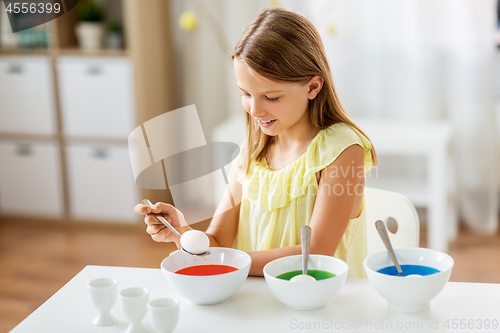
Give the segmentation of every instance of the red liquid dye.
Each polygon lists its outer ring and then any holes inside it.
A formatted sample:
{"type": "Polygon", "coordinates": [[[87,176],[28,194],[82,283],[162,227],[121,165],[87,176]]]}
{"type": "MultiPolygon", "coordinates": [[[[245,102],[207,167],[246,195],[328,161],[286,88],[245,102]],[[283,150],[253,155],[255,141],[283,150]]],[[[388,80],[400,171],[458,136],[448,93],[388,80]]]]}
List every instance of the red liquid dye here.
{"type": "Polygon", "coordinates": [[[215,275],[227,273],[232,272],[238,270],[237,268],[231,266],[225,265],[199,265],[195,266],[192,266],[181,269],[175,272],[178,274],[200,276],[215,275]]]}

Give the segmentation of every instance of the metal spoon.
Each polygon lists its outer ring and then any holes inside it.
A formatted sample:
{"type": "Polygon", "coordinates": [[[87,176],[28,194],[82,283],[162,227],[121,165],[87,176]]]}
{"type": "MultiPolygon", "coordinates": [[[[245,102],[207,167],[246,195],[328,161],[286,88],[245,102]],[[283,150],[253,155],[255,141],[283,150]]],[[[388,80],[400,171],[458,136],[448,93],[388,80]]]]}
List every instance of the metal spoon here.
{"type": "MultiPolygon", "coordinates": [[[[165,225],[174,235],[178,237],[179,240],[181,240],[182,235],[162,216],[157,214],[151,213],[149,214],[152,215],[159,221],[165,225]]],[[[201,253],[193,253],[186,250],[181,246],[180,249],[184,252],[191,255],[198,256],[210,255],[210,251],[208,251],[201,253]]],[[[147,199],[143,199],[141,202],[142,204],[151,207],[149,208],[153,208],[153,204],[147,199]]]]}
{"type": "Polygon", "coordinates": [[[384,222],[378,219],[375,223],[376,228],[390,256],[396,267],[399,276],[403,274],[402,270],[398,262],[396,257],[390,240],[384,222]]]}
{"type": "Polygon", "coordinates": [[[310,244],[311,234],[311,230],[310,226],[306,225],[301,228],[301,234],[302,256],[302,274],[294,276],[290,281],[293,282],[312,282],[317,280],[315,278],[307,274],[308,261],[309,255],[310,244]]]}

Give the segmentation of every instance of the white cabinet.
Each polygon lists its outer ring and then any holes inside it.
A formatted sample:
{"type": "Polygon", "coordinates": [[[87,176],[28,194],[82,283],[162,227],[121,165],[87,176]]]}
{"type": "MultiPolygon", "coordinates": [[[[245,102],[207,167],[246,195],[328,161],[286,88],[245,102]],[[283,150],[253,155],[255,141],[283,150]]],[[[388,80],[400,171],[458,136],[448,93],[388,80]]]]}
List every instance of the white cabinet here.
{"type": "Polygon", "coordinates": [[[66,148],[66,154],[68,170],[70,209],[71,218],[85,220],[90,219],[109,222],[133,222],[138,221],[138,216],[133,213],[133,207],[139,203],[139,189],[135,184],[131,168],[127,145],[91,144],[83,144],[71,143],[66,148]]]}
{"type": "Polygon", "coordinates": [[[103,222],[136,222],[141,219],[132,211],[134,207],[140,200],[139,196],[141,189],[134,183],[126,138],[136,126],[132,63],[130,59],[121,57],[59,56],[54,63],[49,56],[25,56],[0,56],[0,132],[6,140],[0,142],[0,215],[24,215],[81,221],[93,220],[103,222]],[[63,136],[67,144],[64,148],[65,164],[61,163],[59,141],[63,136]],[[57,127],[57,104],[60,108],[62,134],[57,127]],[[57,73],[58,104],[55,99],[54,73],[57,73]],[[33,134],[40,135],[35,142],[31,142],[33,134]]]}
{"type": "Polygon", "coordinates": [[[4,215],[14,215],[44,217],[62,217],[63,211],[61,168],[59,153],[59,147],[56,143],[50,142],[45,143],[41,142],[0,141],[0,213],[4,215]]]}
{"type": "Polygon", "coordinates": [[[46,56],[0,56],[0,132],[7,133],[40,134],[52,134],[56,133],[56,117],[53,76],[53,71],[50,58],[46,56]]]}
{"type": "MultiPolygon", "coordinates": [[[[135,115],[132,64],[128,58],[120,57],[82,57],[66,56],[58,58],[57,67],[63,134],[68,137],[83,137],[83,140],[106,142],[106,138],[127,138],[135,126],[135,115]]],[[[69,212],[72,219],[79,220],[93,220],[113,222],[135,222],[139,217],[133,213],[133,208],[139,201],[139,190],[133,179],[127,145],[99,143],[71,143],[66,146],[68,184],[69,212]]]]}
{"type": "Polygon", "coordinates": [[[57,65],[63,127],[63,134],[70,136],[89,136],[110,138],[127,138],[129,134],[135,127],[135,117],[132,63],[128,58],[116,57],[75,57],[67,56],[58,58],[57,65]]]}

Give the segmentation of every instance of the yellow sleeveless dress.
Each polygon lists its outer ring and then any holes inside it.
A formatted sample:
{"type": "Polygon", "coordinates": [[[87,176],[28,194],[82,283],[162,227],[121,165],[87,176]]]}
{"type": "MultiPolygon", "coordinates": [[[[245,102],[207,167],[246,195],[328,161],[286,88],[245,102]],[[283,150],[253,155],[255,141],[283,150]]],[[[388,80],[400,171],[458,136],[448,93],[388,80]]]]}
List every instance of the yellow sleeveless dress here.
{"type": "MultiPolygon", "coordinates": [[[[238,176],[238,180],[242,185],[242,200],[240,210],[237,244],[237,248],[243,251],[265,250],[301,244],[300,231],[303,226],[309,224],[313,212],[318,186],[316,173],[329,165],[348,147],[355,144],[360,145],[364,151],[364,171],[365,175],[373,165],[371,154],[371,142],[356,129],[344,123],[338,123],[320,131],[310,144],[306,152],[296,160],[283,169],[276,171],[270,169],[265,159],[259,163],[254,162],[250,165],[248,175],[244,173],[241,153],[235,160],[233,166],[238,176]]],[[[349,277],[366,277],[362,263],[366,255],[366,229],[364,203],[358,218],[351,219],[334,256],[346,262],[349,266],[349,277]]]]}

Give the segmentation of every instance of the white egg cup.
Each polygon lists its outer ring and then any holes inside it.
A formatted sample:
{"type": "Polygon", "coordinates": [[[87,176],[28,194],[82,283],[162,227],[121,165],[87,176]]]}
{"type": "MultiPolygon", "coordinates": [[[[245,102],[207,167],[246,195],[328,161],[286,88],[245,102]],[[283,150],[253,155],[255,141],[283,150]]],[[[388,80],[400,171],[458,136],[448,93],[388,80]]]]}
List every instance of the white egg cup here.
{"type": "Polygon", "coordinates": [[[117,298],[117,285],[118,283],[116,279],[108,278],[99,278],[91,281],[87,284],[90,300],[93,306],[99,311],[98,316],[94,319],[93,324],[97,326],[109,326],[117,323],[117,319],[111,315],[110,311],[116,302],[117,298]]]}
{"type": "Polygon", "coordinates": [[[146,315],[147,311],[147,305],[149,297],[149,293],[148,289],[140,287],[132,287],[120,291],[119,296],[123,312],[126,318],[130,323],[130,324],[125,331],[125,333],[143,333],[148,332],[142,324],[142,321],[146,315]]]}
{"type": "Polygon", "coordinates": [[[176,326],[178,321],[179,311],[179,302],[177,299],[167,298],[161,298],[150,301],[147,306],[149,311],[150,322],[155,330],[159,333],[171,333],[176,326]]]}

